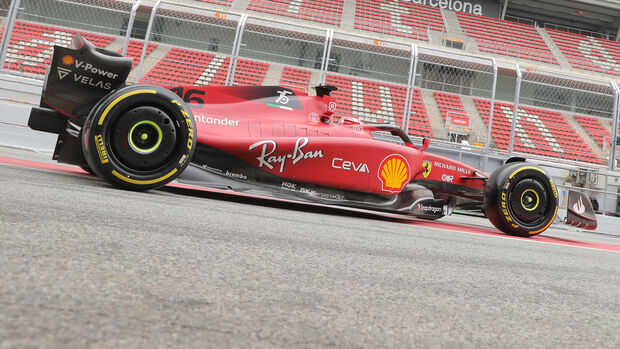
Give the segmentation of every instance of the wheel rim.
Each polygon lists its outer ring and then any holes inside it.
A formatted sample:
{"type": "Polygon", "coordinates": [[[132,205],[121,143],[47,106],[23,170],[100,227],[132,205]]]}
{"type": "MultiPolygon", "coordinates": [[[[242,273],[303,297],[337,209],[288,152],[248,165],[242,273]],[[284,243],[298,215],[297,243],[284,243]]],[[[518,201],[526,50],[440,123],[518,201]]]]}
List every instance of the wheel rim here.
{"type": "Polygon", "coordinates": [[[539,205],[540,201],[540,197],[536,191],[532,189],[527,189],[522,193],[521,198],[521,204],[523,208],[527,211],[534,211],[539,205]]]}
{"type": "Polygon", "coordinates": [[[550,202],[547,191],[542,183],[536,179],[530,178],[525,178],[516,183],[509,199],[509,211],[511,211],[511,216],[522,225],[529,226],[534,226],[540,223],[546,219],[550,202]]]}
{"type": "Polygon", "coordinates": [[[111,146],[112,154],[122,166],[131,171],[151,172],[157,170],[168,163],[173,156],[177,141],[178,126],[165,110],[154,106],[139,106],[125,111],[119,114],[114,121],[108,135],[111,146]]]}
{"type": "Polygon", "coordinates": [[[155,122],[148,120],[143,120],[134,124],[128,135],[128,141],[131,148],[135,151],[142,154],[148,154],[153,152],[161,145],[162,137],[162,130],[155,122]]]}

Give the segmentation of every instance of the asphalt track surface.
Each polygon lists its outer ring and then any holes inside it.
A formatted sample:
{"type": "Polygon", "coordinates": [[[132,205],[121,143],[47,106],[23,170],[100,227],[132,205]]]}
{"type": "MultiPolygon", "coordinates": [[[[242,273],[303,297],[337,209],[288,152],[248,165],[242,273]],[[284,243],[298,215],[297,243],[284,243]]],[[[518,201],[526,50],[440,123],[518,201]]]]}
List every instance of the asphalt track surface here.
{"type": "Polygon", "coordinates": [[[75,168],[47,165],[50,156],[0,148],[0,348],[25,347],[386,347],[563,347],[620,348],[620,238],[551,228],[542,239],[515,239],[499,234],[483,219],[455,215],[443,220],[446,224],[383,218],[361,213],[235,197],[223,194],[171,188],[143,193],[120,190],[75,168]]]}

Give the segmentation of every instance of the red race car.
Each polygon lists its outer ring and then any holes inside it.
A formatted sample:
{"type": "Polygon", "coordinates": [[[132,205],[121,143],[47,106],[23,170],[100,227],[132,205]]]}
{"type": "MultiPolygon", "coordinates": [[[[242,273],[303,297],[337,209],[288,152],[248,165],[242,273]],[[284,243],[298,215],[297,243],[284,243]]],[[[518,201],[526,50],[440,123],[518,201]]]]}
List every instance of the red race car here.
{"type": "Polygon", "coordinates": [[[59,134],[54,156],[57,161],[78,165],[120,187],[135,190],[147,190],[160,187],[177,178],[193,184],[230,188],[241,191],[259,187],[279,197],[295,197],[301,200],[395,212],[434,220],[450,213],[455,206],[477,204],[496,227],[507,234],[530,236],[543,232],[554,221],[558,206],[558,195],[554,184],[544,171],[519,159],[512,159],[489,175],[463,163],[425,152],[429,139],[417,146],[400,127],[384,124],[366,124],[350,117],[334,118],[338,102],[329,94],[337,88],[330,86],[316,86],[316,96],[278,86],[233,87],[178,86],[168,88],[143,84],[126,86],[125,81],[131,68],[131,58],[122,57],[117,53],[96,48],[77,33],[70,48],[56,46],[39,107],[32,109],[28,125],[33,129],[59,134]]]}

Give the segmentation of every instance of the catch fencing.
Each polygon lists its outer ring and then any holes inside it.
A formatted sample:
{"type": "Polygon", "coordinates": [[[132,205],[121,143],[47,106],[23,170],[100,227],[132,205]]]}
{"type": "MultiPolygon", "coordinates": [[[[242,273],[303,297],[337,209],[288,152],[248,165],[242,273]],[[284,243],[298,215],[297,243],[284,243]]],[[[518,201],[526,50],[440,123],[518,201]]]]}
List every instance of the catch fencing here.
{"type": "Polygon", "coordinates": [[[430,130],[407,126],[411,109],[412,87],[411,83],[412,65],[412,47],[394,42],[376,40],[354,35],[335,32],[331,38],[324,70],[321,81],[339,88],[334,94],[338,99],[338,111],[340,116],[353,117],[369,123],[389,123],[398,125],[409,130],[409,133],[427,136],[430,130]]]}
{"type": "Polygon", "coordinates": [[[13,0],[7,11],[7,18],[0,48],[0,66],[13,73],[29,75],[42,78],[50,62],[54,45],[68,46],[71,42],[74,33],[79,32],[100,48],[109,47],[115,41],[118,52],[127,53],[133,23],[140,1],[70,0],[13,0]]]}
{"type": "Polygon", "coordinates": [[[436,108],[432,104],[436,103],[443,120],[437,120],[443,124],[434,128],[446,133],[436,133],[435,138],[445,141],[456,142],[466,139],[474,146],[483,147],[487,153],[494,146],[491,133],[494,118],[495,94],[498,70],[495,60],[466,54],[454,51],[444,51],[432,48],[420,48],[416,57],[416,73],[415,86],[420,87],[426,96],[425,100],[432,103],[428,108],[436,108]],[[485,113],[476,109],[476,100],[485,100],[491,108],[485,113]],[[473,114],[481,117],[469,117],[473,114]]]}
{"type": "Polygon", "coordinates": [[[145,37],[145,43],[142,47],[141,59],[136,71],[135,82],[150,83],[165,85],[185,84],[190,85],[228,85],[233,67],[231,61],[236,53],[238,37],[244,20],[243,16],[183,4],[163,2],[158,1],[153,8],[149,20],[145,37]],[[148,54],[150,46],[153,51],[148,54]]]}
{"type": "Polygon", "coordinates": [[[80,32],[98,46],[132,56],[135,62],[129,81],[164,85],[185,84],[208,85],[281,85],[305,91],[322,82],[338,86],[339,117],[355,117],[367,122],[398,124],[413,136],[433,138],[441,144],[460,146],[465,151],[505,156],[519,155],[602,169],[617,170],[618,106],[620,93],[616,83],[504,63],[454,48],[430,47],[428,43],[408,44],[344,32],[338,29],[321,28],[224,10],[208,8],[206,4],[159,1],[145,5],[139,0],[0,0],[0,18],[5,24],[0,51],[0,62],[4,72],[43,79],[54,45],[68,46],[74,32],[80,32]],[[590,125],[598,123],[600,127],[595,132],[590,125]],[[590,118],[585,125],[582,116],[590,118]]]}

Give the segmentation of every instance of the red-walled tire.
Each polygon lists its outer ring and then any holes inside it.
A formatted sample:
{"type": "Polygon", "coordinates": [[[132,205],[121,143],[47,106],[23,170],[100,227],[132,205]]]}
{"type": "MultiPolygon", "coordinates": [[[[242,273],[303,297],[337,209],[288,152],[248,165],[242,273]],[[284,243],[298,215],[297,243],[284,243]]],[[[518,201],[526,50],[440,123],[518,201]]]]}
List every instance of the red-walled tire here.
{"type": "Polygon", "coordinates": [[[150,85],[134,85],[117,90],[100,101],[90,113],[84,125],[82,141],[83,151],[89,167],[99,176],[120,187],[133,190],[147,190],[161,187],[176,178],[188,165],[194,153],[196,138],[196,129],[191,110],[177,95],[162,87],[150,85]]]}
{"type": "Polygon", "coordinates": [[[506,234],[527,237],[533,236],[541,233],[549,227],[556,217],[558,206],[558,194],[554,183],[543,170],[531,164],[520,162],[507,164],[500,167],[491,174],[484,189],[484,212],[493,225],[506,234]]]}

